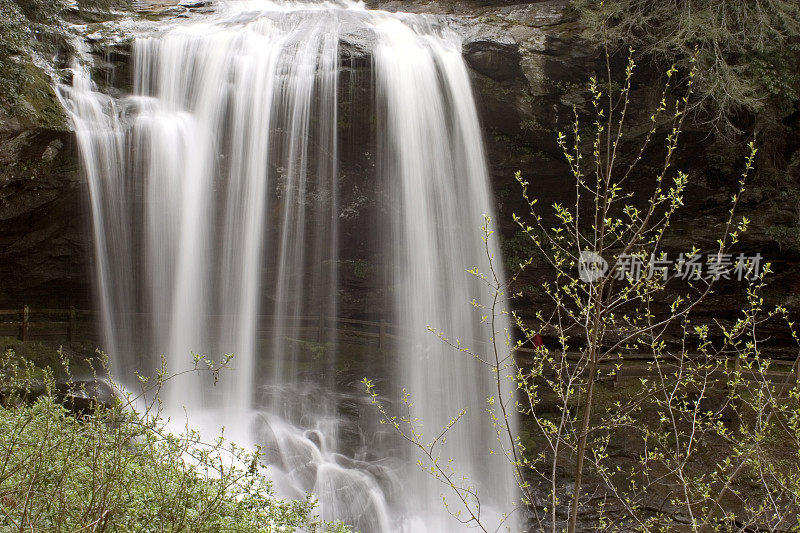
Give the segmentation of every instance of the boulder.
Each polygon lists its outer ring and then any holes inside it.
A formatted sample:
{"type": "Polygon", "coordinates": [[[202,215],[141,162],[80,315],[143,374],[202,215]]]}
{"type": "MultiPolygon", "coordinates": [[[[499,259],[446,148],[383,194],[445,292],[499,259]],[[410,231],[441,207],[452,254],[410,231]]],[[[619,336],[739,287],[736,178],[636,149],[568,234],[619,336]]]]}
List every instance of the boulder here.
{"type": "Polygon", "coordinates": [[[56,389],[58,399],[75,415],[83,415],[93,413],[98,407],[113,408],[120,398],[111,383],[104,379],[96,378],[90,378],[57,382],[56,389]]]}
{"type": "Polygon", "coordinates": [[[484,40],[478,40],[465,43],[463,53],[469,65],[478,72],[495,80],[504,81],[522,75],[520,64],[521,57],[518,44],[484,40]]]}

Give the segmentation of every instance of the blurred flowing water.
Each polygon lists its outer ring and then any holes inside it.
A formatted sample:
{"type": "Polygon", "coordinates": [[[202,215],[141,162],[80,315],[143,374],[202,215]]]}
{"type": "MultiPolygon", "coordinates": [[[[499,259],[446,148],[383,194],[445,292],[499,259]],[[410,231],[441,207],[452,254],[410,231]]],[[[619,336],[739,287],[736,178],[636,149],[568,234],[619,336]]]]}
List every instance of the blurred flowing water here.
{"type": "Polygon", "coordinates": [[[413,395],[412,413],[428,442],[465,408],[440,451],[443,462],[453,459],[454,477],[479,493],[483,518],[492,529],[517,530],[517,519],[502,516],[515,508],[514,480],[486,411],[487,397],[499,394],[492,372],[475,359],[450,347],[427,330],[431,325],[454,339],[504,338],[505,319],[485,326],[469,301],[490,298],[485,285],[466,271],[473,266],[489,273],[487,254],[500,254],[481,240],[480,214],[492,212],[492,200],[477,113],[458,36],[433,18],[371,11],[350,2],[274,2],[243,0],[217,3],[207,13],[169,24],[134,40],[134,94],[118,97],[102,93],[91,79],[89,64],[76,65],[71,87],[61,87],[62,98],[74,121],[90,190],[95,236],[99,307],[103,314],[104,344],[120,379],[153,372],[162,354],[172,377],[163,391],[167,415],[213,434],[225,426],[225,435],[245,445],[264,444],[281,495],[298,497],[311,490],[319,497],[322,518],[343,520],[362,532],[440,532],[466,529],[443,508],[440,494],[446,494],[454,512],[460,508],[449,489],[416,466],[416,451],[379,431],[375,412],[361,393],[333,400],[337,337],[330,332],[319,338],[330,355],[317,362],[319,379],[313,382],[303,375],[298,343],[287,343],[308,316],[337,316],[341,275],[341,204],[339,118],[343,30],[366,34],[374,79],[374,121],[377,134],[377,179],[389,198],[380,243],[390,262],[385,281],[392,289],[384,311],[405,333],[392,351],[386,395],[396,400],[404,387],[413,395]],[[192,353],[236,355],[216,385],[208,374],[194,372],[192,353]],[[332,405],[350,400],[357,415],[346,418],[332,405]],[[262,320],[270,321],[271,339],[258,339],[262,320]]]}

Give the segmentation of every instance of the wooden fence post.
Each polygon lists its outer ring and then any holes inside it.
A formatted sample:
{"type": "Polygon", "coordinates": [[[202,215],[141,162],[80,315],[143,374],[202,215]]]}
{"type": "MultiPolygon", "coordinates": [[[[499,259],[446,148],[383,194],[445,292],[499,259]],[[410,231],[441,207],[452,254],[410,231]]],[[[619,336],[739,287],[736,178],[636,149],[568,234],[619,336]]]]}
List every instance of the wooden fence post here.
{"type": "Polygon", "coordinates": [[[325,325],[325,317],[324,312],[321,311],[319,316],[318,329],[317,341],[321,343],[324,339],[325,325]]]}
{"type": "Polygon", "coordinates": [[[385,320],[381,319],[380,323],[379,336],[379,349],[383,349],[386,344],[387,324],[385,320]]]}
{"type": "Polygon", "coordinates": [[[76,311],[74,306],[70,306],[69,312],[68,335],[68,339],[70,343],[74,343],[76,336],[76,324],[77,320],[76,315],[76,311]]]}
{"type": "Polygon", "coordinates": [[[30,313],[29,307],[26,305],[22,307],[22,316],[20,328],[19,339],[24,342],[27,341],[30,313]]]}

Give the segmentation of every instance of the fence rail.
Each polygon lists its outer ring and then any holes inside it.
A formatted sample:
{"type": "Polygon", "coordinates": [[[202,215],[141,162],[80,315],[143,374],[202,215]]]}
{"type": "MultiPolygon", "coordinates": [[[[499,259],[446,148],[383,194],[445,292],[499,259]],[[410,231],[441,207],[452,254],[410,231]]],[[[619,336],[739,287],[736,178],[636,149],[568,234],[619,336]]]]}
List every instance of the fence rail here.
{"type": "MultiPolygon", "coordinates": [[[[45,340],[64,339],[71,343],[79,339],[96,339],[97,312],[89,310],[80,310],[73,307],[62,309],[32,308],[26,305],[16,309],[0,309],[0,335],[14,336],[23,341],[36,339],[45,340]]],[[[350,340],[360,339],[378,343],[379,348],[384,349],[389,342],[409,338],[408,332],[402,326],[382,320],[376,321],[320,315],[284,318],[273,315],[258,315],[258,335],[274,334],[276,319],[283,319],[292,335],[323,342],[331,331],[350,340]]],[[[627,354],[623,356],[625,364],[615,371],[611,380],[615,386],[625,382],[635,381],[648,375],[648,363],[655,359],[652,354],[627,354]]],[[[772,359],[772,369],[763,375],[774,382],[784,382],[788,376],[795,383],[800,383],[800,369],[794,360],[772,359]]],[[[739,358],[734,356],[721,356],[715,359],[722,361],[727,359],[733,368],[739,369],[739,358]]],[[[536,351],[529,347],[520,347],[515,351],[531,357],[536,351]]],[[[757,374],[746,370],[741,373],[747,379],[761,379],[757,374]]],[[[604,361],[603,367],[608,371],[618,363],[613,360],[604,361]]],[[[580,353],[569,353],[565,356],[572,361],[578,361],[580,353]]],[[[152,315],[145,313],[131,313],[131,317],[146,318],[152,315]]],[[[209,318],[224,318],[224,315],[209,315],[209,318]]],[[[669,368],[670,363],[663,363],[662,368],[669,368]]],[[[485,341],[473,341],[478,344],[489,344],[485,341]]]]}
{"type": "MultiPolygon", "coordinates": [[[[93,327],[85,328],[87,322],[94,326],[99,320],[98,312],[87,310],[80,310],[73,307],[66,309],[33,308],[26,305],[16,309],[0,309],[0,335],[14,336],[23,341],[37,339],[59,337],[74,343],[80,333],[82,337],[93,337],[93,327]]],[[[258,315],[257,320],[259,334],[274,332],[277,321],[282,321],[289,331],[306,333],[320,341],[326,340],[326,334],[332,330],[346,335],[377,339],[379,346],[383,348],[388,340],[396,340],[404,338],[402,326],[384,321],[371,321],[360,319],[327,316],[323,315],[292,317],[287,318],[274,315],[258,315]]],[[[150,317],[149,313],[130,313],[131,318],[138,319],[150,317]]],[[[225,315],[208,315],[210,319],[222,319],[225,315]]]]}
{"type": "Polygon", "coordinates": [[[21,308],[0,310],[0,334],[12,335],[23,341],[35,339],[65,338],[70,342],[74,342],[79,334],[79,317],[83,318],[93,315],[91,311],[78,310],[73,307],[66,309],[39,309],[33,310],[28,306],[22,306],[21,308]]]}

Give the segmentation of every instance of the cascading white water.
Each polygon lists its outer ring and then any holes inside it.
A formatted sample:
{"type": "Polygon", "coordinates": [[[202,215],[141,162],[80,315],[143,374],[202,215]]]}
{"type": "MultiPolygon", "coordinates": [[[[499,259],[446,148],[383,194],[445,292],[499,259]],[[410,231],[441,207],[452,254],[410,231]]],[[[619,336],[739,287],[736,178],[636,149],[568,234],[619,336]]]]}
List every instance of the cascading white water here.
{"type": "MultiPolygon", "coordinates": [[[[335,159],[337,35],[335,11],[330,18],[302,11],[285,13],[278,17],[256,16],[238,10],[224,18],[178,27],[160,36],[136,40],[136,93],[146,101],[134,127],[140,137],[152,139],[133,153],[150,161],[142,178],[148,187],[145,207],[148,231],[149,286],[154,317],[169,326],[155,336],[153,345],[159,353],[170,354],[171,372],[186,371],[192,363],[187,351],[198,344],[210,353],[234,353],[233,372],[226,373],[214,404],[223,404],[230,413],[246,413],[252,405],[257,318],[262,284],[262,248],[267,247],[272,267],[267,283],[274,295],[275,339],[283,339],[294,318],[308,312],[303,303],[335,300],[318,292],[335,289],[335,209],[335,159]],[[327,211],[326,232],[314,230],[305,209],[311,195],[325,200],[324,208],[315,210],[316,217],[327,211]],[[307,276],[305,252],[310,247],[332,264],[307,276]],[[264,234],[267,206],[281,218],[277,235],[264,234]],[[280,193],[268,201],[267,192],[270,182],[280,193]]],[[[167,406],[201,406],[208,388],[198,374],[185,374],[168,388],[167,406]]],[[[291,358],[276,358],[275,379],[282,381],[292,376],[282,368],[291,358]]],[[[278,340],[273,351],[282,349],[278,340]]]]}
{"type": "MultiPolygon", "coordinates": [[[[400,351],[398,379],[412,394],[413,416],[418,419],[427,443],[433,439],[465,408],[466,412],[446,435],[450,442],[440,447],[442,462],[452,460],[452,477],[467,487],[477,487],[486,523],[498,524],[499,517],[487,518],[488,510],[511,509],[513,477],[497,437],[487,422],[487,398],[508,402],[513,395],[505,384],[500,399],[491,373],[470,355],[457,351],[428,331],[429,326],[479,352],[486,345],[474,345],[496,335],[502,344],[508,325],[502,316],[491,330],[480,326],[480,315],[467,304],[478,295],[486,296],[486,286],[466,270],[471,266],[491,277],[488,255],[480,234],[480,214],[493,212],[480,128],[459,40],[453,33],[435,34],[417,30],[398,18],[385,17],[375,26],[379,37],[375,53],[379,95],[385,99],[385,173],[397,206],[392,223],[392,239],[395,243],[393,276],[396,289],[395,307],[398,320],[409,334],[400,351]]],[[[452,517],[441,514],[441,481],[417,470],[414,493],[430,527],[432,515],[436,517],[432,531],[446,531],[452,517]]],[[[490,241],[489,253],[496,258],[500,255],[490,241]]]]}
{"type": "Polygon", "coordinates": [[[472,340],[502,334],[505,322],[486,332],[468,304],[487,293],[465,270],[473,266],[488,269],[479,229],[481,213],[492,213],[492,203],[477,116],[458,37],[428,18],[368,11],[350,2],[274,2],[245,0],[217,4],[213,12],[136,39],[134,95],[116,100],[93,87],[86,68],[76,69],[72,87],[62,89],[64,103],[73,116],[91,193],[106,348],[122,373],[151,371],[155,355],[164,354],[170,372],[182,374],[165,389],[167,412],[176,418],[186,411],[191,425],[226,426],[226,434],[246,444],[268,444],[279,487],[289,496],[313,489],[320,497],[322,517],[343,520],[366,532],[460,531],[463,527],[442,508],[440,495],[448,489],[416,468],[412,449],[400,470],[352,462],[339,453],[334,425],[323,422],[337,415],[323,402],[302,402],[302,420],[294,420],[286,406],[296,400],[288,391],[303,390],[295,351],[286,343],[307,316],[336,316],[340,252],[340,191],[338,126],[340,53],[343,24],[370,33],[378,115],[380,182],[389,195],[386,253],[391,259],[391,307],[382,311],[408,332],[395,351],[391,386],[411,390],[426,437],[431,438],[464,408],[468,412],[453,429],[441,458],[452,458],[455,471],[477,489],[489,526],[515,529],[515,519],[501,520],[515,505],[514,482],[485,411],[487,397],[497,393],[493,375],[477,361],[448,348],[426,329],[436,326],[451,337],[472,340]],[[191,372],[192,352],[211,354],[235,353],[232,365],[215,388],[206,376],[191,372]],[[259,314],[269,315],[272,342],[259,345],[259,314]],[[277,391],[268,405],[255,405],[256,391],[262,383],[277,391]],[[379,471],[400,488],[401,496],[388,496],[379,471]],[[259,366],[267,366],[269,375],[256,382],[259,366]]]}

